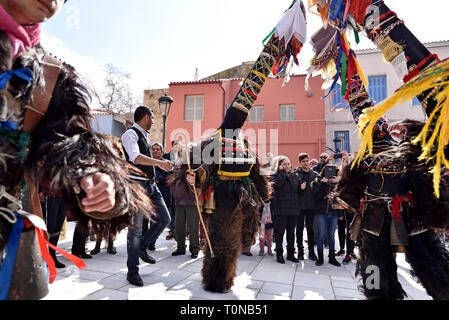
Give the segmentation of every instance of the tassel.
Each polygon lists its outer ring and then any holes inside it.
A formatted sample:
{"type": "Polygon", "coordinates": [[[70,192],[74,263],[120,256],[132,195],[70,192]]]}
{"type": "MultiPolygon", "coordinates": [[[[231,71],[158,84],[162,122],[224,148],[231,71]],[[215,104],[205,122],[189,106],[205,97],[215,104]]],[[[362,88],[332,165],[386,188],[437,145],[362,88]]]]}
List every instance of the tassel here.
{"type": "Polygon", "coordinates": [[[419,160],[428,162],[432,161],[433,166],[431,172],[433,175],[434,191],[437,198],[440,196],[439,188],[441,177],[441,169],[443,165],[449,168],[449,162],[445,156],[444,151],[449,142],[449,129],[447,125],[449,122],[449,81],[439,82],[448,76],[447,72],[449,68],[449,58],[440,63],[433,65],[422,72],[399,89],[390,97],[377,107],[368,108],[364,110],[364,114],[360,117],[359,128],[359,138],[362,139],[359,151],[353,164],[352,168],[364,158],[366,150],[371,154],[373,149],[372,133],[377,120],[389,110],[398,104],[402,104],[427,90],[437,87],[442,89],[435,97],[437,104],[419,135],[411,141],[415,144],[421,143],[422,151],[419,160]],[[432,133],[428,132],[432,129],[432,133]]]}

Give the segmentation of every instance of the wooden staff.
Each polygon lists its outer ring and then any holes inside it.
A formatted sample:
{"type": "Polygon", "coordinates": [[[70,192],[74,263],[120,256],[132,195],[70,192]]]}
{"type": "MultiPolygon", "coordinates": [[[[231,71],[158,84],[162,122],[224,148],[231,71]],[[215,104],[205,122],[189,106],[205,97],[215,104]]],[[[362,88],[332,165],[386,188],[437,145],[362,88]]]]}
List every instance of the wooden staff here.
{"type": "MultiPolygon", "coordinates": [[[[193,188],[194,194],[197,211],[200,219],[200,222],[205,232],[206,237],[211,254],[212,258],[213,257],[215,256],[212,248],[208,234],[208,232],[203,220],[201,213],[201,211],[199,207],[199,203],[196,188],[194,183],[193,188]]],[[[189,151],[188,150],[188,147],[185,148],[188,168],[188,172],[193,172],[192,168],[191,170],[189,151]]]]}

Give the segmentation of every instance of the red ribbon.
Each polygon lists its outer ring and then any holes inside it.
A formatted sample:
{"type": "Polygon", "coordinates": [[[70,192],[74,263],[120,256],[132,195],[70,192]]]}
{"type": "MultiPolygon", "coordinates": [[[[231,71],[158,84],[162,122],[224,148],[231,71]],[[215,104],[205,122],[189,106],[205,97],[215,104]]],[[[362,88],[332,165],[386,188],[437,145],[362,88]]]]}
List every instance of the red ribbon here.
{"type": "Polygon", "coordinates": [[[439,62],[440,60],[437,54],[431,54],[424,59],[417,65],[416,69],[410,72],[409,73],[409,74],[404,77],[403,80],[404,84],[408,82],[422,71],[421,68],[426,62],[432,58],[439,62]]]}
{"type": "Polygon", "coordinates": [[[410,193],[402,196],[397,196],[393,197],[392,202],[392,213],[391,213],[393,218],[396,222],[400,222],[401,220],[401,215],[400,210],[402,205],[404,201],[411,202],[413,206],[414,204],[414,203],[412,195],[410,193]]]}
{"type": "Polygon", "coordinates": [[[206,204],[208,203],[210,198],[213,187],[213,185],[212,185],[207,189],[205,194],[203,193],[202,192],[199,198],[200,201],[203,197],[204,199],[206,204]]]}
{"type": "Polygon", "coordinates": [[[46,240],[42,230],[36,227],[36,232],[38,239],[40,249],[43,257],[49,269],[49,283],[53,283],[56,277],[56,272],[55,263],[48,250],[47,247],[48,246],[60,253],[69,260],[73,263],[80,269],[86,268],[86,264],[79,258],[53,245],[46,240]]]}

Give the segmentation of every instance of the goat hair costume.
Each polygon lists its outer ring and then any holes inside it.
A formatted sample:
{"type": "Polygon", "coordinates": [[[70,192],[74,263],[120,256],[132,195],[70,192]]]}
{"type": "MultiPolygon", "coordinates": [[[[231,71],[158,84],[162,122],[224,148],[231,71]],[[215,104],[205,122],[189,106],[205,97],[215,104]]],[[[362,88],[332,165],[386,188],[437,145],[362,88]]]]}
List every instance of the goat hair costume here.
{"type": "Polygon", "coordinates": [[[206,227],[210,242],[205,244],[204,251],[205,255],[202,270],[204,290],[216,292],[227,292],[232,288],[236,274],[237,261],[241,252],[255,243],[259,225],[258,209],[263,201],[269,199],[269,186],[267,178],[259,172],[260,165],[257,157],[253,155],[242,135],[241,129],[257,97],[270,74],[276,75],[283,70],[293,61],[298,62],[296,57],[306,39],[305,9],[301,1],[295,0],[272,32],[261,54],[246,78],[227,111],[223,121],[218,130],[208,138],[203,140],[195,147],[190,148],[181,168],[171,180],[184,178],[189,166],[197,172],[196,186],[201,190],[200,201],[204,212],[209,214],[206,227]],[[185,164],[186,159],[190,164],[185,164]]]}
{"type": "MultiPolygon", "coordinates": [[[[315,34],[314,48],[318,50],[310,71],[319,70],[332,81],[330,93],[334,90],[337,80],[341,80],[341,94],[347,102],[354,118],[364,136],[358,156],[351,164],[342,170],[342,177],[338,185],[338,197],[355,211],[359,211],[352,224],[351,231],[354,240],[361,240],[360,256],[357,262],[356,274],[360,273],[362,278],[361,288],[368,299],[403,299],[406,295],[397,277],[397,268],[394,252],[404,252],[414,274],[434,299],[449,299],[449,254],[435,234],[433,228],[446,228],[449,224],[449,187],[444,181],[436,185],[436,197],[432,192],[435,188],[430,171],[434,165],[421,156],[423,147],[412,143],[426,124],[417,121],[403,120],[399,124],[405,134],[402,141],[396,142],[389,133],[387,119],[381,117],[387,109],[376,107],[367,90],[368,84],[345,35],[347,27],[352,26],[358,40],[357,30],[364,29],[368,36],[381,49],[386,61],[393,63],[399,76],[406,82],[430,65],[436,59],[413,35],[397,17],[382,1],[362,1],[358,3],[365,8],[353,8],[354,1],[335,0],[327,1],[322,0],[321,8],[327,7],[328,17],[323,17],[326,10],[321,10],[323,20],[332,26],[315,34]],[[374,266],[378,267],[379,287],[369,283],[374,266]],[[355,17],[351,15],[353,9],[356,13],[355,17]]],[[[421,102],[434,99],[427,94],[417,95],[421,102]]],[[[436,103],[427,103],[426,112],[431,112],[436,103]]]]}
{"type": "MultiPolygon", "coordinates": [[[[22,52],[12,63],[12,48],[10,42],[4,32],[0,32],[0,74],[9,76],[2,83],[0,94],[0,187],[2,192],[0,202],[0,290],[2,298],[15,299],[39,299],[46,295],[48,291],[43,271],[42,255],[46,256],[47,250],[42,238],[42,230],[26,223],[24,228],[18,224],[23,221],[20,209],[30,211],[39,216],[39,211],[36,207],[36,186],[34,182],[40,174],[50,182],[50,187],[63,201],[69,219],[79,221],[81,227],[92,232],[104,232],[106,228],[113,235],[130,224],[134,211],[143,210],[150,219],[151,203],[142,187],[128,178],[128,174],[133,170],[114,148],[110,140],[93,132],[89,123],[90,116],[88,102],[90,97],[87,90],[81,83],[73,67],[49,56],[39,45],[22,52]],[[114,183],[115,195],[115,207],[107,212],[86,212],[81,202],[85,194],[80,185],[81,178],[98,172],[108,174],[114,183]],[[46,98],[48,110],[43,112],[38,109],[38,105],[46,98]],[[39,239],[40,250],[31,254],[31,247],[37,247],[36,233],[39,239]],[[34,291],[32,287],[43,281],[40,290],[34,291]],[[30,189],[30,199],[24,194],[23,189],[30,189]],[[53,73],[53,78],[48,75],[51,68],[58,71],[53,73]],[[48,89],[52,81],[55,88],[48,89]],[[17,257],[14,262],[14,256],[17,251],[17,257]],[[26,202],[34,203],[33,207],[26,202]]],[[[50,271],[50,284],[54,278],[54,261],[45,259],[50,271]]]]}

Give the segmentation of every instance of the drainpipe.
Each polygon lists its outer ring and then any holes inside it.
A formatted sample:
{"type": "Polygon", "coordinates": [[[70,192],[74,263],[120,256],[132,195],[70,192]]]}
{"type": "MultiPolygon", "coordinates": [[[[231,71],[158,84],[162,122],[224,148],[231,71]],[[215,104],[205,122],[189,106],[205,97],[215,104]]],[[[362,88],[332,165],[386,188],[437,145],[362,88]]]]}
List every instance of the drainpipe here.
{"type": "Polygon", "coordinates": [[[219,85],[223,92],[222,97],[222,113],[223,117],[222,120],[223,122],[225,115],[226,111],[225,96],[225,90],[222,85],[223,85],[223,80],[222,82],[221,80],[219,85]]]}

